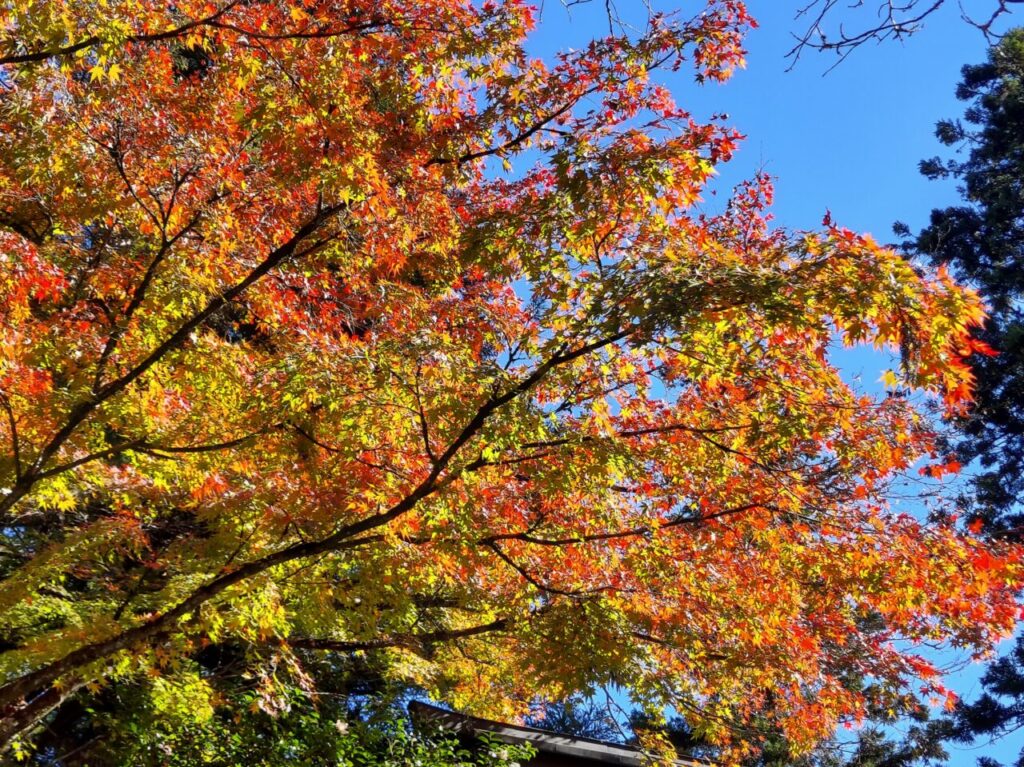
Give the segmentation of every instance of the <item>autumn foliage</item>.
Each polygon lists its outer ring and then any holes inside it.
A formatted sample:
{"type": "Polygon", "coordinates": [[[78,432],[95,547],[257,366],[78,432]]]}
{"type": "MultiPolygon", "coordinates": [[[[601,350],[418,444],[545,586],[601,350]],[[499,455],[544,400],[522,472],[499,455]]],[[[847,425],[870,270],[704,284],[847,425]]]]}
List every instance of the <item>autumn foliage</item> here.
{"type": "Polygon", "coordinates": [[[661,72],[689,66],[701,80],[723,80],[742,60],[742,32],[752,23],[738,0],[710,1],[698,16],[657,18],[643,34],[611,36],[545,64],[523,52],[535,12],[518,0],[107,0],[0,1],[0,602],[0,733],[24,737],[76,693],[125,678],[215,709],[219,698],[190,659],[206,647],[239,642],[277,670],[260,688],[266,710],[285,684],[316,690],[301,666],[302,653],[372,653],[387,658],[389,673],[459,707],[506,718],[525,713],[532,701],[615,681],[652,709],[671,703],[708,738],[740,744],[764,721],[807,747],[837,724],[917,693],[944,696],[941,680],[916,647],[940,642],[980,653],[1012,629],[1022,571],[1019,551],[982,542],[947,519],[928,523],[887,508],[887,483],[934,453],[933,436],[912,389],[955,411],[969,401],[970,328],[983,316],[979,300],[943,273],[926,271],[827,220],[820,233],[789,233],[768,226],[769,182],[755,178],[717,214],[699,212],[701,190],[739,138],[727,125],[696,123],[658,82],[661,72]],[[897,350],[902,360],[886,397],[852,390],[829,357],[839,341],[897,350]]]}

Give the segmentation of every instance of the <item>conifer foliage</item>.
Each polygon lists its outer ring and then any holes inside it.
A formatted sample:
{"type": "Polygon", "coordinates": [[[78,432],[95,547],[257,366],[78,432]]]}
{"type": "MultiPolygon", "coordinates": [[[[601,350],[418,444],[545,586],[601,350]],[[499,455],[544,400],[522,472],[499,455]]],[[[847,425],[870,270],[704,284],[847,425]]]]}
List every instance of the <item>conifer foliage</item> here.
{"type": "Polygon", "coordinates": [[[715,216],[694,207],[710,174],[735,150],[735,130],[693,120],[659,83],[663,72],[690,67],[698,80],[723,80],[742,60],[742,33],[753,23],[739,0],[710,0],[695,17],[659,17],[638,34],[615,34],[545,63],[523,52],[534,12],[519,0],[4,0],[0,5],[0,605],[0,736],[29,750],[33,732],[78,696],[130,681],[147,691],[153,711],[209,717],[228,701],[200,660],[224,647],[244,654],[258,711],[280,711],[297,691],[315,701],[317,681],[303,658],[365,653],[393,680],[416,685],[460,708],[506,718],[525,713],[530,702],[617,681],[652,711],[670,702],[699,734],[737,755],[763,725],[800,749],[873,706],[900,706],[919,689],[941,698],[947,691],[915,643],[948,643],[981,653],[1013,627],[1022,562],[1015,546],[888,510],[886,482],[924,457],[937,473],[954,470],[907,391],[922,391],[953,413],[969,403],[971,328],[982,320],[981,301],[942,270],[928,271],[827,220],[819,233],[789,233],[767,226],[768,181],[753,179],[715,216]],[[835,339],[899,350],[889,397],[852,391],[829,358],[835,339]]]}
{"type": "MultiPolygon", "coordinates": [[[[978,461],[969,500],[973,523],[994,539],[1020,541],[1024,535],[1024,515],[1020,501],[1024,489],[1024,245],[1024,29],[1017,28],[992,47],[985,62],[964,66],[956,96],[968,104],[963,119],[941,121],[935,133],[943,144],[958,151],[950,159],[934,158],[920,164],[928,177],[957,179],[963,197],[960,204],[932,211],[930,224],[920,233],[910,249],[937,264],[948,265],[958,276],[976,286],[989,305],[989,316],[977,335],[999,353],[973,358],[977,379],[975,408],[960,422],[954,445],[964,461],[978,461]]],[[[1013,650],[989,665],[982,679],[982,695],[962,703],[954,712],[953,733],[957,740],[983,742],[1018,730],[1024,721],[1024,640],[1019,637],[1013,650]]]]}
{"type": "Polygon", "coordinates": [[[941,143],[958,151],[951,159],[934,158],[921,163],[922,172],[930,178],[955,178],[961,186],[962,204],[932,211],[930,224],[920,233],[914,246],[915,252],[949,268],[979,290],[989,305],[989,316],[979,336],[999,353],[995,355],[980,355],[972,361],[978,376],[975,407],[962,425],[963,436],[956,446],[965,460],[979,459],[982,470],[975,481],[976,515],[990,533],[1021,537],[1019,500],[1024,490],[1024,319],[1021,302],[1024,295],[1024,29],[1016,29],[990,50],[987,62],[965,66],[956,96],[969,104],[962,120],[944,120],[937,125],[936,134],[941,143]]]}

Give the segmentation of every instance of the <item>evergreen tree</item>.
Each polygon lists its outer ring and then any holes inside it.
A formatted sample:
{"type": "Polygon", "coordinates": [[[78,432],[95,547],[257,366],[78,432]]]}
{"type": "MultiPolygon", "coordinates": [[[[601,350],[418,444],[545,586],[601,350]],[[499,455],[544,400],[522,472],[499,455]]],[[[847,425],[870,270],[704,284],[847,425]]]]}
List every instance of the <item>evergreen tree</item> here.
{"type": "Polygon", "coordinates": [[[912,249],[975,285],[990,305],[990,315],[980,337],[999,353],[993,356],[975,354],[971,361],[977,376],[976,406],[962,425],[955,447],[963,462],[978,459],[982,470],[974,481],[975,499],[972,512],[992,535],[1020,538],[1024,516],[1018,500],[1024,490],[1024,319],[1021,302],[1024,291],[1024,27],[1011,32],[991,50],[985,64],[965,66],[957,97],[969,103],[963,119],[940,121],[935,132],[941,142],[962,152],[950,160],[932,159],[921,162],[921,171],[930,178],[954,178],[960,182],[962,204],[932,211],[930,224],[918,235],[912,249]]]}
{"type": "MultiPolygon", "coordinates": [[[[991,49],[985,63],[965,66],[956,96],[969,104],[962,120],[940,121],[935,134],[944,145],[959,150],[953,159],[932,158],[921,163],[921,171],[930,178],[953,178],[959,182],[962,204],[932,211],[930,222],[910,246],[911,251],[949,269],[978,288],[989,305],[990,316],[979,335],[997,354],[975,354],[971,361],[977,377],[976,405],[950,441],[963,462],[977,460],[980,468],[967,501],[972,521],[994,538],[1024,539],[1024,389],[1024,107],[1024,27],[1012,31],[991,49]]],[[[953,737],[964,742],[1003,735],[1024,725],[1024,639],[1018,638],[1014,651],[991,664],[982,680],[984,692],[977,700],[962,703],[954,713],[953,737]]],[[[982,764],[993,765],[995,761],[983,757],[982,764]]],[[[897,226],[897,233],[908,233],[906,228],[897,226]]],[[[1024,764],[1024,752],[1016,763],[1024,764]]]]}

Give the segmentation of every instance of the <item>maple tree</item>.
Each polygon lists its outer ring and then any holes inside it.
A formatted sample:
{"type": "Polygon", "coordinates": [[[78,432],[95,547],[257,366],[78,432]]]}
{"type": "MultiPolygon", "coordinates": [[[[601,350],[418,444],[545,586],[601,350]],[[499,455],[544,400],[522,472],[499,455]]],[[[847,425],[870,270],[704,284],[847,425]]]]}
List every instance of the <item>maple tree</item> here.
{"type": "MultiPolygon", "coordinates": [[[[739,755],[763,722],[799,750],[873,706],[899,707],[913,694],[948,695],[935,668],[914,646],[941,642],[982,654],[1013,627],[1022,563],[1016,546],[889,510],[884,499],[889,480],[935,452],[936,438],[907,392],[918,389],[953,411],[967,406],[981,305],[974,293],[826,220],[821,233],[789,233],[769,226],[770,183],[761,177],[741,187],[721,213],[700,212],[700,192],[740,136],[718,121],[701,125],[675,103],[656,73],[692,65],[698,80],[723,80],[742,60],[742,34],[752,21],[738,0],[713,0],[694,18],[659,17],[642,34],[614,34],[545,64],[523,50],[534,12],[516,0],[283,0],[47,2],[0,2],[0,467],[0,680],[1,740],[18,743],[69,700],[133,679],[160,708],[208,717],[224,700],[198,658],[215,647],[241,647],[256,679],[252,708],[279,712],[296,689],[315,702],[318,685],[304,658],[365,652],[384,661],[388,675],[460,707],[502,718],[523,715],[536,697],[555,699],[614,680],[651,711],[671,703],[701,736],[739,755]],[[898,350],[888,397],[854,391],[829,359],[837,340],[898,350]]],[[[938,455],[932,474],[957,468],[938,455]]]]}

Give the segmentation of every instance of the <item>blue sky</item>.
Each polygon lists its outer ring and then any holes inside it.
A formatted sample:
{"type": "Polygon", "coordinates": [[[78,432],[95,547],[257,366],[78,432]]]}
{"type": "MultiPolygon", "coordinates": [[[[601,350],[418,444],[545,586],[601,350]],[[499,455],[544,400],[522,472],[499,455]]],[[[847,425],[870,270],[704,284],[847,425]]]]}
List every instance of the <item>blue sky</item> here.
{"type": "MultiPolygon", "coordinates": [[[[924,30],[906,41],[866,45],[826,75],[835,57],[808,52],[791,72],[785,54],[793,45],[793,33],[802,29],[793,16],[809,0],[748,0],[748,7],[761,26],[748,37],[748,66],[726,84],[697,86],[684,71],[670,83],[679,103],[699,118],[725,111],[731,124],[747,136],[734,160],[723,168],[718,184],[723,190],[763,169],[776,179],[775,217],[777,225],[794,229],[818,228],[826,209],[840,225],[890,241],[892,223],[900,219],[916,230],[926,223],[931,209],[958,201],[954,185],[925,180],[916,170],[919,160],[944,152],[932,134],[937,119],[961,116],[964,106],[953,97],[961,66],[985,59],[985,37],[962,21],[957,1],[951,0],[928,20],[924,30]]],[[[545,0],[541,22],[530,47],[539,56],[570,46],[578,47],[607,29],[601,0],[567,11],[558,0],[545,0]]],[[[1024,738],[1012,737],[995,744],[951,749],[952,765],[973,765],[982,754],[1013,763],[1024,738]]],[[[976,691],[980,669],[976,664],[954,678],[952,686],[969,699],[976,691]]],[[[689,14],[703,6],[703,0],[656,1],[658,9],[678,8],[689,14]]],[[[979,18],[996,0],[962,0],[964,10],[979,18]]],[[[643,13],[641,0],[616,0],[623,14],[643,13]]],[[[866,357],[846,355],[842,364],[880,369],[866,357]]],[[[1024,5],[1014,20],[1024,25],[1024,5]]],[[[864,373],[864,385],[871,385],[874,374],[864,373]]]]}
{"type": "MultiPolygon", "coordinates": [[[[982,34],[962,22],[955,0],[951,0],[928,21],[926,29],[904,43],[868,44],[824,77],[835,57],[808,52],[792,72],[786,55],[800,26],[794,19],[795,10],[807,0],[748,0],[748,7],[761,26],[748,37],[748,66],[726,84],[697,86],[685,71],[671,81],[677,100],[698,117],[726,111],[730,123],[747,136],[739,153],[723,170],[722,181],[729,186],[763,168],[778,179],[775,211],[779,225],[795,228],[817,228],[827,207],[840,224],[888,239],[893,221],[902,219],[913,227],[925,222],[932,207],[953,201],[955,194],[951,186],[927,181],[917,173],[917,161],[940,152],[932,130],[937,119],[959,115],[963,107],[953,96],[961,65],[983,60],[986,46],[982,34]]],[[[533,47],[539,54],[581,43],[605,30],[602,1],[567,10],[556,0],[546,0],[533,47]]],[[[666,0],[655,4],[661,9],[678,8],[690,13],[703,5],[702,0],[666,0]]],[[[641,0],[617,0],[620,11],[642,14],[641,0]]],[[[983,9],[996,0],[965,2],[966,9],[983,9]]]]}

